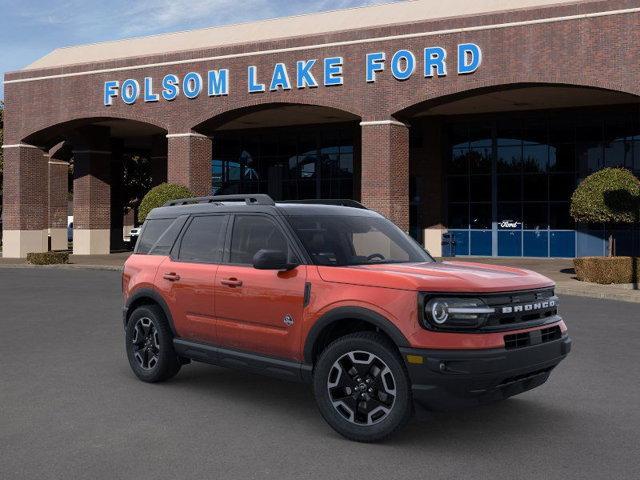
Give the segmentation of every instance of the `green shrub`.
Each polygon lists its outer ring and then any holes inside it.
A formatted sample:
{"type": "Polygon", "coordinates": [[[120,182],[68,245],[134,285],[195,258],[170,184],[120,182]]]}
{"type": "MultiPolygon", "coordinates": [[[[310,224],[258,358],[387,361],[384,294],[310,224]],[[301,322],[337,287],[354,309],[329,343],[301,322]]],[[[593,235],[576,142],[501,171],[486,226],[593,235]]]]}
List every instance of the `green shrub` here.
{"type": "Polygon", "coordinates": [[[37,253],[27,253],[27,262],[34,265],[42,265],[63,264],[67,264],[69,260],[69,252],[53,251],[37,253]]]}
{"type": "Polygon", "coordinates": [[[640,257],[582,257],[574,259],[574,266],[578,280],[602,284],[609,284],[632,283],[640,281],[640,275],[637,270],[640,270],[640,257]]]}
{"type": "Polygon", "coordinates": [[[191,197],[195,196],[188,188],[181,185],[163,183],[153,188],[145,195],[140,204],[138,215],[141,222],[143,222],[152,209],[159,207],[172,200],[191,197]]]}
{"type": "Polygon", "coordinates": [[[640,207],[640,181],[630,171],[623,168],[606,168],[590,175],[581,182],[571,197],[571,215],[575,221],[587,223],[633,223],[638,221],[638,211],[640,207]]]}

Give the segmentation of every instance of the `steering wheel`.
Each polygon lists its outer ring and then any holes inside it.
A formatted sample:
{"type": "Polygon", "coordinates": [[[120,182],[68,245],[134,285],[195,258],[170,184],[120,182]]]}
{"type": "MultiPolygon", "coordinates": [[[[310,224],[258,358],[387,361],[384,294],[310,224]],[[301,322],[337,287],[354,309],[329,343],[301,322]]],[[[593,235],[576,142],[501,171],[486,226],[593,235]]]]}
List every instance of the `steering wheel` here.
{"type": "Polygon", "coordinates": [[[378,253],[375,253],[368,255],[366,259],[368,260],[366,261],[371,261],[377,258],[378,259],[381,261],[387,260],[386,259],[382,254],[378,253]]]}

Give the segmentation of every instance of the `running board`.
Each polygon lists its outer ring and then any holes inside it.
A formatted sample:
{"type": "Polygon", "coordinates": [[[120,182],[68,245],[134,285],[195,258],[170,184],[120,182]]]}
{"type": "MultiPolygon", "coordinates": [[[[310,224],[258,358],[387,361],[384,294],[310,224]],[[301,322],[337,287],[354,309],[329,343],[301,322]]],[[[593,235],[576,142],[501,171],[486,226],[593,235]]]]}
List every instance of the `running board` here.
{"type": "Polygon", "coordinates": [[[311,381],[312,366],[307,364],[241,351],[222,348],[207,344],[199,343],[177,338],[173,340],[175,350],[178,355],[193,360],[219,366],[247,371],[253,373],[275,377],[286,380],[307,383],[311,381]]]}

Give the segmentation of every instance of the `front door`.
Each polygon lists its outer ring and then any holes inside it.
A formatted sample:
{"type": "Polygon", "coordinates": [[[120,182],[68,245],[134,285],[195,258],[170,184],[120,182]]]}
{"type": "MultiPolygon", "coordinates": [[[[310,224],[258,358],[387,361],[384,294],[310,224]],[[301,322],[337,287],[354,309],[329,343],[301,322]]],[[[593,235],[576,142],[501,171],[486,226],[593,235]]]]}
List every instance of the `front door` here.
{"type": "Polygon", "coordinates": [[[171,257],[166,259],[160,266],[157,273],[157,285],[171,312],[178,337],[202,342],[216,343],[216,335],[214,309],[214,291],[216,274],[222,257],[227,223],[230,216],[218,214],[195,216],[189,221],[181,238],[175,246],[171,257]]]}
{"type": "Polygon", "coordinates": [[[299,347],[307,266],[302,265],[290,271],[258,270],[252,267],[253,256],[261,249],[283,250],[291,260],[297,259],[281,225],[272,217],[265,215],[235,215],[232,229],[230,246],[226,261],[219,267],[216,277],[215,302],[219,344],[224,347],[250,351],[283,358],[299,360],[299,347]]]}

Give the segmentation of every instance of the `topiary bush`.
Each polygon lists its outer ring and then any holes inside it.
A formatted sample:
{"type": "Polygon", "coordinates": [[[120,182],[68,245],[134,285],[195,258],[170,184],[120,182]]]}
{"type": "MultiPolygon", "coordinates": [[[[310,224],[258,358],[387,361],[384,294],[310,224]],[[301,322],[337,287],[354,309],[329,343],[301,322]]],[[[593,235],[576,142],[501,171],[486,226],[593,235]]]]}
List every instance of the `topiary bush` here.
{"type": "Polygon", "coordinates": [[[152,209],[159,207],[171,200],[175,200],[183,198],[193,197],[194,195],[188,188],[181,185],[163,183],[153,188],[145,195],[140,204],[138,215],[140,221],[143,222],[152,209]]]}
{"type": "Polygon", "coordinates": [[[574,259],[574,265],[577,279],[583,281],[591,282],[601,284],[623,284],[640,282],[640,275],[639,270],[640,258],[634,257],[583,257],[574,259]]]}
{"type": "Polygon", "coordinates": [[[69,252],[53,251],[37,253],[27,253],[27,262],[34,265],[46,265],[61,264],[65,264],[69,263],[69,252]]]}
{"type": "Polygon", "coordinates": [[[628,170],[623,168],[606,168],[590,175],[581,182],[571,197],[571,215],[576,222],[593,223],[633,223],[637,221],[640,204],[640,180],[628,170]]]}

